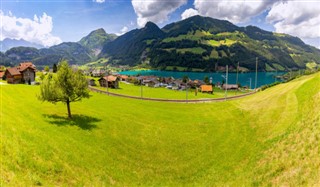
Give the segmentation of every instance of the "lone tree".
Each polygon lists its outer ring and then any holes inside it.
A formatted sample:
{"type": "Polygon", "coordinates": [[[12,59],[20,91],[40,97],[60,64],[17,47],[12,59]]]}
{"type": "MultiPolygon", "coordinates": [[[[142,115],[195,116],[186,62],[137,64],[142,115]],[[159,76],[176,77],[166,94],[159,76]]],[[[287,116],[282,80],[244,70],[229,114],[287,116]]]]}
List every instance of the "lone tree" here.
{"type": "Polygon", "coordinates": [[[42,83],[40,87],[40,94],[38,98],[42,101],[46,101],[50,102],[54,104],[58,102],[62,102],[66,104],[68,112],[68,117],[71,118],[70,102],[74,102],[79,101],[83,98],[89,98],[89,93],[87,81],[85,77],[81,71],[73,71],[69,66],[67,61],[62,61],[58,66],[58,70],[56,75],[49,74],[42,83]]]}

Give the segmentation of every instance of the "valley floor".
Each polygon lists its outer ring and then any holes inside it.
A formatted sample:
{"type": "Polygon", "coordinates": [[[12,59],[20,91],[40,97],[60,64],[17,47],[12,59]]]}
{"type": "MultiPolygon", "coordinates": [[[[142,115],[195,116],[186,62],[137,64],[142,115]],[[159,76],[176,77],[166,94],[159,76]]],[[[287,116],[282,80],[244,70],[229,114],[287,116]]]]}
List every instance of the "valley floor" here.
{"type": "Polygon", "coordinates": [[[0,85],[1,104],[0,149],[0,178],[1,186],[57,185],[62,186],[178,186],[184,185],[197,186],[261,186],[280,185],[293,186],[320,185],[320,73],[305,76],[284,84],[279,85],[253,95],[237,100],[215,103],[187,104],[165,103],[126,99],[93,93],[91,98],[71,105],[73,120],[66,119],[66,106],[62,104],[54,105],[38,101],[39,87],[24,85],[0,85]]]}

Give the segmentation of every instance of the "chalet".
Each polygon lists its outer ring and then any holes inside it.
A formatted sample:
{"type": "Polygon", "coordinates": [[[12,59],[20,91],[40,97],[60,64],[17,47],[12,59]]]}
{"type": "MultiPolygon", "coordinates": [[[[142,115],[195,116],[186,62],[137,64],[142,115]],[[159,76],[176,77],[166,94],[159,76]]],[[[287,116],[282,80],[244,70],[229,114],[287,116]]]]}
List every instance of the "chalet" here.
{"type": "Polygon", "coordinates": [[[34,65],[30,62],[26,62],[24,63],[20,63],[20,65],[16,67],[9,68],[5,71],[5,75],[7,82],[11,84],[26,83],[30,84],[35,81],[35,72],[36,70],[34,65]]]}
{"type": "Polygon", "coordinates": [[[119,88],[119,78],[116,76],[111,75],[103,77],[98,80],[101,87],[107,87],[107,84],[109,88],[117,88],[115,89],[119,88]]]}
{"type": "Polygon", "coordinates": [[[213,86],[211,85],[201,85],[200,87],[200,91],[203,93],[204,92],[213,93],[213,86]]]}
{"type": "Polygon", "coordinates": [[[11,68],[7,68],[5,72],[5,76],[7,81],[7,83],[14,84],[18,84],[22,82],[22,75],[20,71],[19,71],[17,67],[13,67],[11,68]]]}
{"type": "Polygon", "coordinates": [[[226,84],[228,85],[224,84],[223,83],[222,89],[227,90],[225,89],[230,90],[235,90],[239,89],[239,86],[236,84],[226,84]]]}
{"type": "Polygon", "coordinates": [[[89,79],[88,82],[89,86],[96,86],[95,80],[93,79],[89,79]]]}

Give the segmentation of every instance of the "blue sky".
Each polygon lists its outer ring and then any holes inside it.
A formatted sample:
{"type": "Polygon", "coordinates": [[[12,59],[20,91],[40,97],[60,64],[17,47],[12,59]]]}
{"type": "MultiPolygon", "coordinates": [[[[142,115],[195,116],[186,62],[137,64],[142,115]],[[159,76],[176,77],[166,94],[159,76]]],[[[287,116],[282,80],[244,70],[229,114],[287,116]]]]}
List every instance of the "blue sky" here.
{"type": "Polygon", "coordinates": [[[8,38],[23,39],[48,46],[67,41],[77,41],[93,30],[100,28],[104,28],[108,33],[113,33],[122,34],[130,30],[142,27],[148,21],[153,21],[160,27],[172,22],[180,20],[196,14],[207,16],[219,19],[226,19],[239,26],[254,25],[266,30],[290,34],[301,38],[306,42],[320,48],[320,7],[320,2],[316,0],[312,1],[304,1],[292,0],[285,2],[278,0],[267,1],[263,0],[152,0],[56,0],[19,0],[15,1],[9,0],[1,0],[1,39],[8,38]]]}

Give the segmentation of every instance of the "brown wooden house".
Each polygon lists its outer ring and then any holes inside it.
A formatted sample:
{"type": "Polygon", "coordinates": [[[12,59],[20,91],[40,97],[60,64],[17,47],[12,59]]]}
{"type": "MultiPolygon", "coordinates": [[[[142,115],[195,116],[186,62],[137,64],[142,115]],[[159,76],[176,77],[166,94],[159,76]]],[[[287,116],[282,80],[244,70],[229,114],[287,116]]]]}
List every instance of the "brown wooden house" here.
{"type": "Polygon", "coordinates": [[[119,88],[119,78],[116,76],[111,75],[103,77],[98,80],[101,87],[107,87],[107,84],[109,88],[117,88],[115,89],[119,88]]]}
{"type": "Polygon", "coordinates": [[[6,69],[5,74],[6,79],[8,83],[12,84],[27,83],[32,84],[30,83],[35,81],[35,72],[36,70],[34,65],[30,62],[25,62],[27,63],[20,63],[20,65],[19,66],[6,69]]]}

